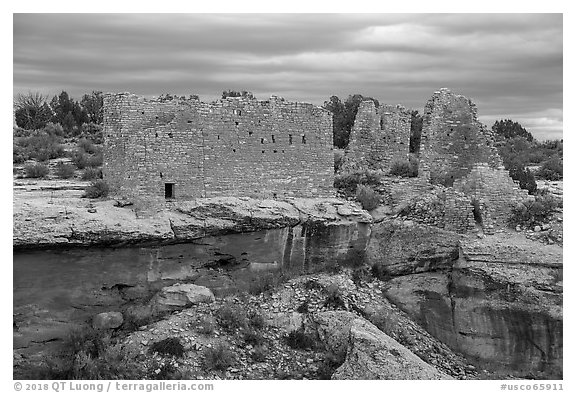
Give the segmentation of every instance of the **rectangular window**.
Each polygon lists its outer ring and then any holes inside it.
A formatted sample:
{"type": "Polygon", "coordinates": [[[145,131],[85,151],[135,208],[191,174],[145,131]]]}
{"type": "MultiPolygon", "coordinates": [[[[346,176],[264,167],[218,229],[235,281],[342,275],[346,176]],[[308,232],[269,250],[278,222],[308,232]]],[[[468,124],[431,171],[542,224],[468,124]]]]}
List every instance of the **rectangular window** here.
{"type": "Polygon", "coordinates": [[[165,199],[174,199],[175,197],[175,184],[173,183],[165,183],[165,199]]]}

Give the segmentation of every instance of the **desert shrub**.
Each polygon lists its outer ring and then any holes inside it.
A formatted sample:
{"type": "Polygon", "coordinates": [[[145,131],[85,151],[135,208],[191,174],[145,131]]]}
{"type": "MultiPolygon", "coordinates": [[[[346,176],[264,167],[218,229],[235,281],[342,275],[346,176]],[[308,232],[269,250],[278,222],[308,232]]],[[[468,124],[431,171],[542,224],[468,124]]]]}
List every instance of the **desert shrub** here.
{"type": "Polygon", "coordinates": [[[77,150],[72,153],[70,157],[72,161],[76,166],[79,169],[83,169],[87,167],[87,162],[89,155],[83,151],[77,150]]]}
{"type": "Polygon", "coordinates": [[[531,228],[546,222],[550,219],[552,214],[559,206],[558,200],[550,195],[541,196],[537,195],[534,200],[528,200],[515,206],[512,210],[509,222],[512,227],[519,225],[531,228]]]}
{"type": "Polygon", "coordinates": [[[377,263],[371,266],[370,271],[373,277],[382,280],[386,281],[390,279],[390,273],[388,269],[382,265],[377,263]]]}
{"type": "Polygon", "coordinates": [[[336,354],[332,352],[326,353],[322,362],[319,366],[317,370],[317,374],[318,379],[323,380],[330,380],[335,371],[342,365],[345,359],[345,354],[336,354]]]}
{"type": "Polygon", "coordinates": [[[341,168],[344,162],[344,157],[345,153],[344,150],[335,148],[334,151],[334,173],[337,173],[341,168]]]}
{"type": "Polygon", "coordinates": [[[97,152],[97,149],[95,145],[89,140],[85,138],[81,138],[78,142],[78,148],[89,154],[93,154],[97,152]]]}
{"type": "Polygon", "coordinates": [[[391,168],[389,174],[393,176],[404,177],[418,177],[418,161],[411,156],[409,160],[396,160],[392,163],[391,168]]]}
{"type": "Polygon", "coordinates": [[[129,308],[124,314],[124,321],[122,325],[123,330],[128,331],[137,331],[140,327],[148,325],[162,318],[162,313],[153,312],[155,311],[150,307],[135,307],[133,308],[129,308]]]}
{"type": "Polygon", "coordinates": [[[326,297],[324,302],[324,306],[331,308],[338,309],[345,309],[346,307],[340,287],[334,282],[325,288],[326,297]]]}
{"type": "Polygon", "coordinates": [[[43,164],[39,163],[35,163],[37,164],[29,164],[25,166],[25,171],[26,177],[31,178],[42,178],[47,176],[49,172],[49,170],[47,166],[43,164]]]}
{"type": "Polygon", "coordinates": [[[209,370],[216,370],[223,371],[232,365],[235,361],[235,355],[227,344],[221,341],[209,348],[205,348],[204,361],[204,366],[209,370]]]}
{"type": "Polygon", "coordinates": [[[62,126],[58,123],[54,123],[50,122],[46,124],[46,126],[42,129],[47,133],[52,136],[62,137],[66,136],[62,126]]]}
{"type": "Polygon", "coordinates": [[[537,189],[537,185],[534,176],[529,169],[524,167],[518,162],[512,162],[509,168],[509,175],[515,180],[519,182],[520,188],[528,190],[529,194],[534,194],[537,189]]]}
{"type": "Polygon", "coordinates": [[[379,205],[380,201],[380,197],[371,187],[359,184],[356,189],[356,200],[362,205],[363,209],[367,210],[371,210],[375,208],[379,205]]]}
{"type": "Polygon", "coordinates": [[[61,178],[66,179],[70,178],[74,176],[75,168],[73,165],[61,162],[59,162],[56,166],[56,175],[61,178]]]}
{"type": "Polygon", "coordinates": [[[267,347],[263,345],[259,345],[255,347],[251,355],[252,360],[256,362],[263,362],[267,359],[268,353],[267,347]]]}
{"type": "Polygon", "coordinates": [[[20,154],[28,159],[35,159],[39,161],[45,161],[49,159],[53,159],[63,157],[65,154],[64,148],[60,143],[61,138],[55,135],[50,134],[44,130],[36,130],[27,137],[23,137],[15,138],[15,144],[21,147],[20,154]]]}
{"type": "Polygon", "coordinates": [[[367,170],[365,171],[360,171],[343,174],[335,176],[334,185],[337,188],[343,190],[352,196],[356,191],[356,189],[359,184],[374,186],[376,186],[380,184],[379,176],[376,172],[367,170]]]}
{"type": "Polygon", "coordinates": [[[248,329],[244,331],[243,337],[245,342],[250,345],[255,346],[261,345],[264,343],[264,339],[263,335],[259,332],[253,329],[248,329]]]}
{"type": "Polygon", "coordinates": [[[80,129],[80,134],[81,138],[86,139],[95,144],[103,144],[103,137],[102,126],[98,124],[92,123],[83,123],[80,129]]]}
{"type": "Polygon", "coordinates": [[[216,323],[213,317],[209,316],[205,316],[200,318],[200,319],[195,326],[197,331],[203,334],[210,335],[214,332],[216,327],[216,323]]]}
{"type": "Polygon", "coordinates": [[[241,307],[232,303],[228,303],[221,306],[216,312],[216,318],[219,325],[223,328],[229,330],[233,330],[242,328],[246,327],[248,322],[247,317],[245,310],[241,307]]]}
{"type": "Polygon", "coordinates": [[[29,155],[27,151],[22,147],[15,143],[13,143],[13,163],[18,164],[22,163],[29,159],[29,155]]]}
{"type": "Polygon", "coordinates": [[[536,176],[539,178],[552,181],[561,180],[563,177],[563,162],[558,156],[554,156],[549,159],[543,162],[540,168],[536,172],[536,176]]]}
{"type": "Polygon", "coordinates": [[[87,180],[102,179],[102,170],[99,168],[87,167],[82,173],[82,177],[81,175],[82,180],[87,180]]]}
{"type": "Polygon", "coordinates": [[[277,278],[274,273],[265,273],[265,274],[255,277],[249,282],[248,292],[253,295],[257,295],[266,292],[275,288],[279,283],[277,278]]]}
{"type": "Polygon", "coordinates": [[[175,337],[172,337],[153,343],[150,347],[149,351],[152,353],[158,353],[162,355],[181,357],[183,356],[185,351],[183,346],[179,338],[175,337]]]}
{"type": "Polygon", "coordinates": [[[316,345],[316,340],[312,337],[301,330],[296,330],[289,332],[285,338],[287,345],[293,349],[314,349],[316,345]]]}
{"type": "Polygon", "coordinates": [[[256,311],[252,311],[248,313],[248,322],[250,326],[256,329],[262,329],[265,325],[265,320],[261,313],[260,313],[256,311]]]}
{"type": "Polygon", "coordinates": [[[102,152],[99,152],[95,154],[87,157],[86,162],[86,166],[91,167],[97,167],[102,166],[103,162],[103,156],[102,152]]]}
{"type": "Polygon", "coordinates": [[[303,285],[303,287],[307,290],[319,290],[323,289],[322,285],[320,283],[319,284],[317,280],[310,279],[306,281],[305,281],[303,285]]]}
{"type": "Polygon", "coordinates": [[[163,361],[159,361],[155,359],[149,364],[146,375],[146,379],[151,380],[177,380],[182,379],[181,373],[172,363],[163,361]]]}
{"type": "Polygon", "coordinates": [[[114,343],[108,335],[102,331],[97,331],[91,328],[73,329],[63,341],[60,351],[55,357],[46,358],[45,364],[40,373],[35,374],[35,378],[56,380],[67,379],[139,379],[143,371],[140,362],[136,360],[137,353],[126,348],[118,343],[114,343]]]}
{"type": "Polygon", "coordinates": [[[103,179],[99,179],[91,182],[91,184],[85,188],[85,197],[93,199],[106,197],[109,191],[109,187],[107,183],[103,179]]]}

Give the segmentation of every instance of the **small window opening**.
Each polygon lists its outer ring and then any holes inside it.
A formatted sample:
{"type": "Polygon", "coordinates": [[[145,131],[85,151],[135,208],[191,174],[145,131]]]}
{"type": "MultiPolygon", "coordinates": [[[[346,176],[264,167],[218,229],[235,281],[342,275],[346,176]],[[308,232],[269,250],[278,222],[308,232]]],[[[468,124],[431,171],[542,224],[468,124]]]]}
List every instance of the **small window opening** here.
{"type": "Polygon", "coordinates": [[[159,119],[159,116],[155,116],[155,119],[159,119]]]}
{"type": "Polygon", "coordinates": [[[253,135],[253,132],[252,131],[248,131],[249,136],[253,135]]]}
{"type": "Polygon", "coordinates": [[[142,111],[141,114],[144,114],[146,112],[142,111]]]}
{"type": "Polygon", "coordinates": [[[170,131],[168,134],[169,138],[173,138],[173,135],[170,131]]]}
{"type": "Polygon", "coordinates": [[[165,199],[171,199],[175,198],[175,184],[173,183],[165,183],[165,199]]]}
{"type": "Polygon", "coordinates": [[[272,140],[272,143],[275,143],[275,136],[273,135],[271,136],[272,140]]]}
{"type": "Polygon", "coordinates": [[[163,175],[161,171],[160,174],[160,178],[163,178],[163,175]]]}
{"type": "Polygon", "coordinates": [[[380,119],[380,129],[383,130],[384,128],[384,122],[382,116],[380,119]]]}
{"type": "Polygon", "coordinates": [[[273,150],[274,153],[277,153],[277,150],[273,150]]]}
{"type": "Polygon", "coordinates": [[[239,124],[238,120],[237,122],[236,120],[235,125],[238,126],[239,124]]]}
{"type": "Polygon", "coordinates": [[[218,135],[217,134],[217,139],[220,140],[220,136],[218,135]]]}
{"type": "Polygon", "coordinates": [[[305,135],[302,135],[302,144],[306,144],[306,139],[305,135]]]}
{"type": "Polygon", "coordinates": [[[261,138],[260,141],[261,144],[264,144],[264,138],[261,138]]]}
{"type": "Polygon", "coordinates": [[[156,139],[158,137],[158,133],[156,131],[155,135],[156,139]]]}
{"type": "Polygon", "coordinates": [[[237,110],[237,115],[240,116],[241,114],[241,110],[237,110]]]}
{"type": "Polygon", "coordinates": [[[236,149],[232,149],[234,153],[235,151],[236,153],[236,149]]]}
{"type": "Polygon", "coordinates": [[[265,152],[263,149],[262,151],[263,155],[265,152]]]}
{"type": "Polygon", "coordinates": [[[289,144],[292,144],[293,143],[292,136],[293,135],[289,134],[289,144]]]}
{"type": "Polygon", "coordinates": [[[192,120],[188,120],[187,122],[188,124],[192,123],[192,120]]]}

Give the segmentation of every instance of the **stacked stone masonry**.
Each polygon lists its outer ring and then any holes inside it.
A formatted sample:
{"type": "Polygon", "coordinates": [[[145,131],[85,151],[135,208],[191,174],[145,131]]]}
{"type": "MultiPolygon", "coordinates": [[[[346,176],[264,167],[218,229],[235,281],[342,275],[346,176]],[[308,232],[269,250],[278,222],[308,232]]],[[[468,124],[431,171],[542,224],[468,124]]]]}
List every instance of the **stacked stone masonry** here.
{"type": "Polygon", "coordinates": [[[233,196],[279,197],[284,196],[316,197],[333,195],[333,146],[331,113],[312,104],[288,102],[281,98],[273,96],[267,101],[259,101],[253,98],[229,98],[207,103],[194,99],[144,99],[128,93],[106,94],[104,101],[104,176],[114,194],[134,199],[191,199],[200,197],[233,196]]]}
{"type": "Polygon", "coordinates": [[[394,161],[407,161],[409,152],[411,120],[411,112],[399,105],[382,105],[377,108],[372,100],[366,100],[360,104],[350,136],[350,141],[345,153],[342,171],[347,172],[364,169],[389,171],[394,161]]]}

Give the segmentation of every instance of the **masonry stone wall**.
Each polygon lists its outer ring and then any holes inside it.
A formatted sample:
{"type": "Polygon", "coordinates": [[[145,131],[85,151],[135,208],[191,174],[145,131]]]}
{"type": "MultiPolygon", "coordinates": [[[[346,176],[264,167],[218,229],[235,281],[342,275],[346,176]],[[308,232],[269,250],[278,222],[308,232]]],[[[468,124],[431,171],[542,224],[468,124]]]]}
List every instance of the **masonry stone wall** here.
{"type": "Polygon", "coordinates": [[[510,214],[511,208],[527,199],[532,198],[528,193],[528,191],[520,188],[518,183],[511,178],[506,170],[493,168],[486,164],[479,163],[475,165],[470,173],[466,176],[455,181],[453,188],[471,197],[472,202],[476,207],[481,218],[483,227],[485,232],[489,233],[493,232],[494,228],[506,225],[510,214]]]}
{"type": "Polygon", "coordinates": [[[477,109],[474,103],[464,96],[454,94],[449,89],[439,89],[427,103],[424,111],[420,150],[420,162],[419,169],[420,175],[433,180],[439,177],[446,178],[449,183],[470,173],[476,163],[485,163],[495,169],[502,168],[502,161],[495,146],[493,132],[477,120],[477,109]]]}
{"type": "Polygon", "coordinates": [[[333,160],[332,117],[330,112],[311,104],[289,102],[274,96],[267,101],[259,101],[253,98],[229,98],[207,103],[194,99],[145,99],[129,93],[104,95],[104,161],[103,174],[114,194],[137,199],[165,199],[168,186],[175,199],[223,196],[256,196],[261,197],[300,196],[304,197],[333,196],[333,160]]]}
{"type": "Polygon", "coordinates": [[[399,105],[381,105],[377,109],[373,101],[369,100],[360,103],[353,127],[351,131],[349,143],[345,151],[344,161],[341,169],[342,173],[367,169],[389,171],[393,162],[397,160],[407,160],[409,152],[411,117],[410,111],[399,105]]]}
{"type": "Polygon", "coordinates": [[[442,89],[434,93],[425,107],[420,152],[419,176],[433,182],[437,180],[446,185],[452,186],[454,190],[468,196],[473,207],[476,221],[480,222],[486,233],[492,233],[495,227],[501,227],[506,225],[512,206],[530,197],[526,190],[522,190],[503,167],[502,161],[495,146],[493,133],[477,120],[477,107],[466,97],[454,94],[447,89],[442,89]]]}

